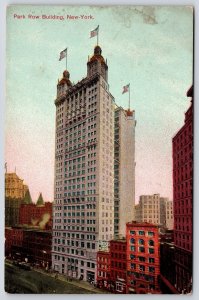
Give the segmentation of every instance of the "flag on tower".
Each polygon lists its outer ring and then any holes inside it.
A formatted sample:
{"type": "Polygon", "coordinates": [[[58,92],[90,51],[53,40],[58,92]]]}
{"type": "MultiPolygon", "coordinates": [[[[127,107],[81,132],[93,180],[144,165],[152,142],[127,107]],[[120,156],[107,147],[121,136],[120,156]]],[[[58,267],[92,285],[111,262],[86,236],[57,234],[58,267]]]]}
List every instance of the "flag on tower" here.
{"type": "Polygon", "coordinates": [[[98,35],[99,28],[99,24],[95,29],[90,32],[90,38],[91,38],[98,35]]]}
{"type": "Polygon", "coordinates": [[[123,85],[123,90],[122,94],[123,94],[129,91],[130,83],[128,85],[124,86],[123,85]]]}
{"type": "Polygon", "coordinates": [[[59,61],[61,61],[65,56],[66,58],[67,51],[67,47],[66,49],[60,52],[60,56],[59,61]]]}

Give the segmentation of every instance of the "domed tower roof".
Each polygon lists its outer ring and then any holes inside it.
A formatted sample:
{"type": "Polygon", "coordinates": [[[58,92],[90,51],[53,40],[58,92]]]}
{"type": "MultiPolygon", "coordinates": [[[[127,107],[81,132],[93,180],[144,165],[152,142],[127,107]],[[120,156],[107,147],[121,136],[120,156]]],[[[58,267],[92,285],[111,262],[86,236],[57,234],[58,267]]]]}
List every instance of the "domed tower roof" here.
{"type": "Polygon", "coordinates": [[[58,86],[63,85],[66,83],[68,86],[72,86],[72,84],[69,78],[70,78],[70,74],[66,69],[63,73],[63,75],[62,79],[58,82],[58,86]]]}
{"type": "Polygon", "coordinates": [[[90,59],[89,62],[99,61],[100,62],[105,64],[105,61],[102,55],[101,56],[102,51],[100,46],[96,45],[98,46],[95,46],[94,50],[94,54],[93,55],[90,59]]]}

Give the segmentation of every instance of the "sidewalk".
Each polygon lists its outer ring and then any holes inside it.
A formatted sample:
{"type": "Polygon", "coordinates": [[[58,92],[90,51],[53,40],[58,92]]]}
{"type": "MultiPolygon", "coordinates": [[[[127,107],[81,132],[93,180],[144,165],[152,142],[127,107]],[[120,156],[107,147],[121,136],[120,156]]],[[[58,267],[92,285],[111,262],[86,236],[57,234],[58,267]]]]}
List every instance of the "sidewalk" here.
{"type": "Polygon", "coordinates": [[[35,269],[34,267],[34,271],[38,272],[42,274],[44,274],[53,278],[55,278],[55,276],[57,276],[56,279],[60,280],[67,283],[67,284],[71,284],[71,285],[79,287],[87,290],[98,294],[111,294],[110,292],[106,291],[100,289],[95,287],[89,283],[85,281],[80,281],[76,279],[72,278],[72,281],[71,281],[65,276],[60,274],[54,273],[45,272],[44,270],[40,269],[35,269]]]}

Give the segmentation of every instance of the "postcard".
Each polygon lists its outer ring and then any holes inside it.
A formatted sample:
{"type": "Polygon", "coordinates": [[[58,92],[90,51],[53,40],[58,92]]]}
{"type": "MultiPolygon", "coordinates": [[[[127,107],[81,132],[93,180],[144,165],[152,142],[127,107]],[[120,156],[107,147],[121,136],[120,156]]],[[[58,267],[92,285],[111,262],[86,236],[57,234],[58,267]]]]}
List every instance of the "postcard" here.
{"type": "Polygon", "coordinates": [[[192,294],[193,220],[193,59],[193,6],[83,6],[9,5],[7,10],[6,53],[5,180],[5,291],[14,294],[192,294]]]}

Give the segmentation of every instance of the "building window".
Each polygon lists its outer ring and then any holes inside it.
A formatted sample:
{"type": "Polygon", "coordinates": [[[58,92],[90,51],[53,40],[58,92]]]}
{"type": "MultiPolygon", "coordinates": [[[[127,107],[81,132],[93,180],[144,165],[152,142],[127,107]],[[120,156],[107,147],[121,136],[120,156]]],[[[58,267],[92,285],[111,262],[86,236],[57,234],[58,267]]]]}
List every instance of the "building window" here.
{"type": "Polygon", "coordinates": [[[131,269],[134,269],[132,270],[136,269],[136,264],[132,263],[131,264],[131,269]]]}
{"type": "Polygon", "coordinates": [[[130,259],[135,260],[136,256],[132,254],[130,254],[130,259]]]}
{"type": "Polygon", "coordinates": [[[130,240],[132,244],[135,244],[135,240],[136,239],[132,238],[130,240]]]}
{"type": "Polygon", "coordinates": [[[154,249],[153,248],[149,248],[148,251],[150,254],[154,254],[154,249]]]}
{"type": "Polygon", "coordinates": [[[154,236],[154,232],[150,232],[149,230],[148,235],[149,236],[154,236]]]}
{"type": "Polygon", "coordinates": [[[141,271],[145,271],[145,266],[143,265],[139,265],[139,270],[141,271]]]}
{"type": "Polygon", "coordinates": [[[135,251],[135,246],[130,246],[130,250],[133,251],[135,251]]]}
{"type": "Polygon", "coordinates": [[[153,240],[149,240],[148,242],[149,246],[154,246],[154,241],[153,240]]]}
{"type": "Polygon", "coordinates": [[[144,262],[145,262],[145,257],[139,256],[138,259],[139,261],[144,262]]]}
{"type": "Polygon", "coordinates": [[[150,266],[149,268],[149,272],[152,273],[156,272],[155,271],[155,268],[150,266]]]}
{"type": "Polygon", "coordinates": [[[149,263],[154,263],[155,261],[155,259],[150,257],[149,258],[149,263]]]}
{"type": "Polygon", "coordinates": [[[140,234],[138,235],[145,235],[145,233],[146,232],[142,231],[137,232],[140,234]]]}
{"type": "MultiPolygon", "coordinates": [[[[145,252],[145,248],[143,247],[138,247],[139,251],[139,252],[144,253],[145,252]]],[[[153,249],[152,248],[152,250],[153,250],[153,249]]]]}
{"type": "Polygon", "coordinates": [[[144,245],[144,240],[143,239],[139,239],[139,243],[140,245],[144,245]]]}
{"type": "Polygon", "coordinates": [[[135,231],[130,230],[130,234],[133,235],[135,235],[135,231]]]}

